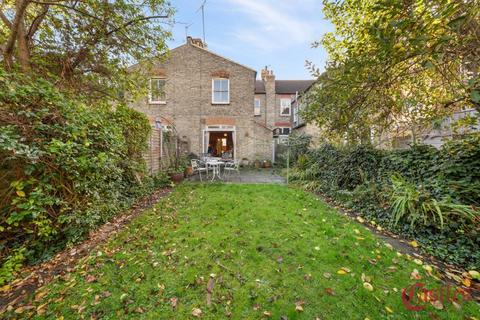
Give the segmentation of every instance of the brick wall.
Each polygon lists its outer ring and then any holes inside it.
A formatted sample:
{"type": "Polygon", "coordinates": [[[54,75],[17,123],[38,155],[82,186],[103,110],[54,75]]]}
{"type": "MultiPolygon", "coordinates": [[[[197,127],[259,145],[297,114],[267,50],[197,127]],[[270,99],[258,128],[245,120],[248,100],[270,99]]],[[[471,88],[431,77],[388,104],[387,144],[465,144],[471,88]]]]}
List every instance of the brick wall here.
{"type": "Polygon", "coordinates": [[[256,125],[254,114],[254,89],[256,72],[250,69],[191,44],[191,42],[170,51],[167,61],[153,61],[153,68],[148,68],[143,65],[134,66],[145,75],[145,82],[150,77],[159,75],[166,78],[166,104],[150,104],[147,95],[129,104],[135,109],[152,118],[156,118],[173,124],[180,139],[188,145],[189,151],[198,155],[203,153],[203,131],[206,127],[206,120],[210,118],[224,119],[227,125],[235,122],[236,140],[236,158],[241,159],[246,158],[250,160],[271,153],[271,133],[267,128],[256,125]],[[221,105],[212,103],[212,79],[219,76],[226,77],[230,80],[230,104],[221,105]]]}

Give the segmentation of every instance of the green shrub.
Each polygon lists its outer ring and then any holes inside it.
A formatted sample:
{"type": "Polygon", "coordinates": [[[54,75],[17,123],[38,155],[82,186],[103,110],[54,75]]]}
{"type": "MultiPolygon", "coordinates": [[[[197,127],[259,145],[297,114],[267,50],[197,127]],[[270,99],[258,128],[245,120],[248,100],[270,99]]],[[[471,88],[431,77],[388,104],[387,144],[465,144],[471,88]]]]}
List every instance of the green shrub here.
{"type": "Polygon", "coordinates": [[[470,206],[461,204],[457,204],[447,200],[438,201],[421,186],[417,186],[411,183],[398,174],[391,177],[393,190],[391,198],[391,207],[393,219],[396,225],[402,219],[406,219],[413,227],[417,225],[420,220],[425,225],[431,225],[435,227],[443,228],[445,222],[450,222],[454,219],[459,219],[468,223],[475,223],[480,214],[470,206]]]}
{"type": "Polygon", "coordinates": [[[0,260],[2,264],[2,279],[8,279],[3,273],[14,272],[15,268],[9,267],[14,261],[16,266],[20,261],[19,251],[28,264],[45,259],[68,243],[78,241],[91,229],[104,222],[131,204],[133,200],[154,187],[155,181],[145,175],[145,164],[142,156],[150,129],[147,119],[141,114],[121,105],[114,108],[106,104],[88,105],[76,98],[61,93],[50,83],[41,79],[34,80],[0,72],[0,196],[2,200],[0,210],[0,260]]]}
{"type": "Polygon", "coordinates": [[[480,268],[480,221],[478,208],[480,201],[480,134],[471,134],[460,139],[447,142],[440,150],[430,146],[416,145],[406,150],[377,150],[362,146],[340,148],[325,144],[298,157],[298,161],[290,176],[291,181],[302,185],[308,190],[324,193],[358,212],[369,220],[374,220],[384,227],[404,236],[417,239],[422,245],[425,251],[448,262],[476,269],[480,268]]]}

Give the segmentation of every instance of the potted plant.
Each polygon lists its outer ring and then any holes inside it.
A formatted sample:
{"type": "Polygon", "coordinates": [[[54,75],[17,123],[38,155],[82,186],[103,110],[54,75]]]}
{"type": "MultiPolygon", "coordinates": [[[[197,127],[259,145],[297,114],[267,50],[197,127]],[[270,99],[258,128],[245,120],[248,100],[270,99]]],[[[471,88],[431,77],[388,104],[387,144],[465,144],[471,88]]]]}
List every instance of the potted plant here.
{"type": "Polygon", "coordinates": [[[271,168],[272,166],[272,164],[270,160],[265,160],[264,163],[264,168],[271,168]]]}
{"type": "Polygon", "coordinates": [[[172,162],[171,166],[168,171],[171,181],[175,183],[178,183],[182,182],[184,178],[187,165],[186,158],[181,156],[179,157],[175,157],[175,158],[172,162]]]}
{"type": "Polygon", "coordinates": [[[197,155],[193,153],[189,153],[186,160],[187,160],[185,169],[184,173],[185,177],[188,177],[193,175],[193,169],[191,165],[191,160],[196,159],[198,159],[198,157],[197,155]]]}

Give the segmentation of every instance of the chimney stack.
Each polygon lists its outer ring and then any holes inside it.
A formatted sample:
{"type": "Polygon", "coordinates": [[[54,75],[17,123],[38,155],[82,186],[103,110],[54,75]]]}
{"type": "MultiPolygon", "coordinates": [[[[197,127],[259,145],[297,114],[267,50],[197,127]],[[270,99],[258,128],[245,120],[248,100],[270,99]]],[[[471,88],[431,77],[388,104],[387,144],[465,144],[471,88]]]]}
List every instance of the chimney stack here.
{"type": "Polygon", "coordinates": [[[198,38],[192,38],[191,36],[187,36],[187,43],[191,45],[194,45],[201,48],[206,48],[206,46],[203,42],[202,39],[198,38]]]}
{"type": "Polygon", "coordinates": [[[276,116],[276,112],[278,108],[276,108],[276,85],[275,76],[273,70],[269,70],[266,66],[261,72],[261,77],[263,82],[265,86],[266,100],[266,115],[265,119],[266,125],[272,128],[274,127],[275,120],[276,116]]]}

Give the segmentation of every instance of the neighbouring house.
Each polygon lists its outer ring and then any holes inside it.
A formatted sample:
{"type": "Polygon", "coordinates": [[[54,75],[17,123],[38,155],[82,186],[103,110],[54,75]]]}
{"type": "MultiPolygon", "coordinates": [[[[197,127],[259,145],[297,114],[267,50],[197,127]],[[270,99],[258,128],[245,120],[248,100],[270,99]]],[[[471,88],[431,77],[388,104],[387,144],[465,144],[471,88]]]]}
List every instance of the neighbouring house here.
{"type": "Polygon", "coordinates": [[[291,101],[297,92],[305,90],[312,82],[311,80],[275,80],[274,72],[266,68],[261,71],[261,80],[256,80],[257,72],[253,69],[221,56],[208,50],[201,40],[188,37],[185,44],[171,50],[165,59],[140,63],[131,67],[141,72],[149,83],[149,94],[129,102],[131,107],[147,115],[153,126],[162,130],[174,130],[184,147],[185,152],[200,155],[209,153],[218,156],[250,161],[272,159],[275,137],[290,134],[291,101]]]}
{"type": "Polygon", "coordinates": [[[309,135],[311,138],[311,144],[313,148],[319,145],[321,141],[321,130],[316,124],[309,122],[305,121],[302,116],[302,110],[308,106],[312,97],[315,87],[315,81],[310,86],[306,88],[304,92],[299,94],[293,99],[292,104],[292,114],[291,118],[292,126],[292,133],[303,134],[309,135]]]}
{"type": "Polygon", "coordinates": [[[453,138],[463,136],[467,134],[480,131],[480,119],[479,112],[473,108],[465,110],[456,110],[451,116],[447,117],[438,123],[433,123],[428,126],[419,128],[403,125],[398,126],[394,129],[388,131],[375,139],[375,144],[381,148],[388,149],[406,149],[415,143],[419,144],[430,145],[436,148],[440,148],[445,142],[453,138]],[[462,126],[458,126],[459,122],[463,122],[462,126]]]}

